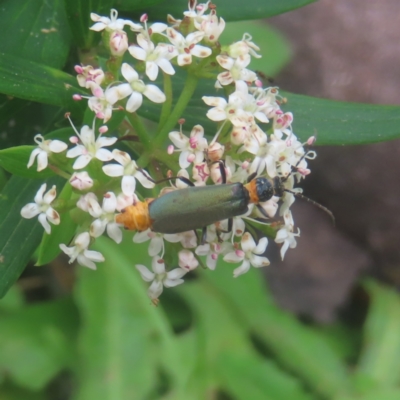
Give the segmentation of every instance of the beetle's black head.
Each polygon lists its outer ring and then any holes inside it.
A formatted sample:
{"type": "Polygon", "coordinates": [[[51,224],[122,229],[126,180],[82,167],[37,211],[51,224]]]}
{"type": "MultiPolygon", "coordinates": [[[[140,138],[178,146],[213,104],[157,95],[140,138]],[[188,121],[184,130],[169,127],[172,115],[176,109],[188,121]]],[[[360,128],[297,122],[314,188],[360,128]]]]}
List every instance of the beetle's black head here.
{"type": "Polygon", "coordinates": [[[275,192],[274,189],[274,185],[266,178],[256,178],[256,190],[259,202],[263,202],[267,201],[272,198],[275,192]]]}

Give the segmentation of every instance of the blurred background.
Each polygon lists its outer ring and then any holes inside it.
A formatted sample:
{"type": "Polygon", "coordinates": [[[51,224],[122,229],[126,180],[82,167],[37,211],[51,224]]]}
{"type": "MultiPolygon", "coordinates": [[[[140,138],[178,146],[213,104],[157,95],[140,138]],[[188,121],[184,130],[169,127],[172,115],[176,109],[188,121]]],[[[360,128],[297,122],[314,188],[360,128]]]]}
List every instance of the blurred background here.
{"type": "MultiPolygon", "coordinates": [[[[336,217],[336,228],[331,225],[329,218],[310,204],[295,202],[299,210],[295,214],[301,228],[301,236],[296,251],[288,252],[284,262],[280,262],[278,253],[268,272],[269,282],[278,302],[287,309],[321,322],[332,322],[337,317],[337,313],[350,305],[355,284],[360,275],[371,274],[395,286],[400,286],[400,179],[398,175],[400,164],[400,140],[371,145],[347,147],[317,147],[317,158],[310,163],[312,172],[302,186],[306,195],[331,209],[336,217]]],[[[400,28],[396,21],[400,4],[395,0],[322,0],[302,8],[270,19],[267,21],[285,35],[292,47],[293,56],[290,62],[275,79],[277,86],[291,92],[335,100],[378,104],[400,104],[400,57],[399,44],[400,28]]]]}

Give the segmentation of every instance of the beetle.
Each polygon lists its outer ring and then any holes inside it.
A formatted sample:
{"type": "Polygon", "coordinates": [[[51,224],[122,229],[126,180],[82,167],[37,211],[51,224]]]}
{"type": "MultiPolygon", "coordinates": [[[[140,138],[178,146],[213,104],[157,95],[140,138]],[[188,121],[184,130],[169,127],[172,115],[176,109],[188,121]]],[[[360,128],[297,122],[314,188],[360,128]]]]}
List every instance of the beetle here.
{"type": "MultiPolygon", "coordinates": [[[[277,178],[271,181],[262,177],[258,177],[251,180],[248,184],[237,183],[197,187],[193,186],[173,191],[155,199],[147,199],[142,202],[138,202],[121,210],[121,213],[116,215],[116,222],[122,224],[126,229],[142,231],[150,228],[155,232],[171,234],[206,228],[207,226],[222,220],[231,219],[247,212],[249,204],[253,203],[257,205],[270,199],[275,195],[282,197],[284,189],[281,180],[277,178]]],[[[186,183],[193,185],[193,183],[185,178],[177,177],[186,183]]]]}
{"type": "Polygon", "coordinates": [[[147,199],[143,202],[138,201],[134,204],[123,209],[115,218],[115,222],[124,225],[125,229],[143,231],[151,228],[154,232],[172,234],[199,229],[203,230],[202,240],[204,244],[207,226],[222,220],[228,219],[228,233],[232,228],[232,218],[247,213],[249,204],[255,204],[263,216],[270,218],[259,203],[268,201],[274,196],[282,198],[284,192],[288,192],[311,203],[329,214],[334,224],[334,217],[331,211],[325,207],[300,193],[285,188],[284,184],[289,178],[293,172],[297,171],[297,167],[306,154],[305,153],[295,166],[292,166],[292,172],[284,178],[277,176],[272,179],[268,179],[264,177],[258,177],[254,174],[250,175],[247,184],[237,183],[226,184],[226,175],[224,161],[216,161],[219,165],[224,184],[197,187],[188,179],[184,177],[167,178],[154,183],[166,181],[173,179],[179,179],[190,186],[186,188],[175,190],[155,199],[147,199]]]}

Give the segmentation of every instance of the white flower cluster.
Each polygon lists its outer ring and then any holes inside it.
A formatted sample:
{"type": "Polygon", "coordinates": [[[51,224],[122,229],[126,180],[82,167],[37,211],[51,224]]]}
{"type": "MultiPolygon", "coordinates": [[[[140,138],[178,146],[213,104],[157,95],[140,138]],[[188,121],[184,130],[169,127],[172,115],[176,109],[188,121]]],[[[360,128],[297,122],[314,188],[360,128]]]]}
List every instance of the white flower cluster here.
{"type": "MultiPolygon", "coordinates": [[[[169,165],[177,160],[180,170],[177,175],[192,180],[196,186],[213,185],[238,182],[245,183],[257,175],[279,183],[281,192],[263,203],[249,205],[247,214],[233,217],[231,221],[219,221],[207,227],[204,243],[200,243],[195,231],[166,234],[155,232],[150,228],[136,232],[132,239],[136,243],[149,242],[148,251],[152,259],[152,272],[143,265],[135,265],[145,282],[151,282],[148,295],[156,302],[164,287],[171,287],[182,283],[185,274],[199,266],[204,255],[207,268],[215,270],[219,257],[228,262],[241,264],[233,272],[234,277],[246,273],[251,266],[258,268],[269,265],[269,261],[264,255],[269,240],[264,236],[257,243],[246,229],[246,223],[258,223],[262,217],[264,223],[278,226],[275,241],[282,244],[281,251],[282,260],[289,247],[294,249],[300,230],[296,230],[290,207],[300,189],[293,186],[309,173],[306,161],[315,157],[315,152],[305,149],[315,140],[311,137],[306,145],[300,142],[292,131],[293,114],[281,110],[283,100],[275,87],[263,87],[255,72],[247,69],[252,57],[260,57],[258,47],[248,34],[244,34],[242,40],[225,47],[219,45],[218,39],[225,27],[224,19],[217,17],[215,7],[191,1],[182,21],[169,17],[170,26],[157,22],[148,27],[146,14],[138,23],[117,18],[117,10],[111,10],[111,18],[90,14],[95,23],[90,29],[103,32],[103,41],[108,45],[112,58],[120,60],[120,75],[124,80],[109,81],[109,73],[91,65],[75,67],[79,85],[89,90],[88,105],[98,119],[106,123],[111,118],[113,111],[135,113],[142,105],[144,96],[154,103],[162,103],[167,100],[165,95],[156,85],[143,82],[134,61],[140,64],[144,73],[150,81],[155,81],[161,69],[164,74],[174,75],[176,66],[201,68],[207,59],[215,65],[215,88],[224,88],[228,98],[204,96],[203,101],[209,108],[207,118],[220,124],[218,131],[209,142],[201,125],[194,126],[189,136],[184,135],[181,120],[179,130],[170,132],[169,165]],[[168,248],[167,243],[180,243],[178,268],[166,267],[163,257],[168,248]],[[136,44],[129,45],[125,27],[136,33],[136,44]],[[127,52],[133,57],[132,62],[122,62],[122,56],[127,52]]],[[[67,151],[67,144],[57,140],[45,140],[40,134],[34,138],[39,147],[33,150],[28,166],[32,166],[36,157],[38,172],[50,164],[58,167],[56,158],[64,156],[75,161],[62,171],[70,176],[69,183],[73,188],[76,198],[75,204],[85,215],[71,246],[60,245],[61,250],[70,256],[70,262],[77,260],[79,264],[94,269],[97,262],[105,261],[101,253],[89,250],[89,245],[106,231],[109,237],[119,244],[122,239],[121,224],[114,218],[124,209],[133,204],[147,205],[151,200],[140,203],[135,181],[148,190],[156,185],[147,171],[139,167],[127,152],[118,149],[108,150],[119,139],[104,136],[108,130],[106,124],[97,129],[94,121],[92,128],[86,125],[69,140],[74,146],[67,151]]],[[[32,218],[37,215],[46,232],[51,233],[50,223],[59,225],[62,210],[57,208],[56,187],[45,193],[45,183],[35,197],[35,202],[24,207],[21,212],[23,217],[32,218]]],[[[184,180],[176,179],[175,183],[162,190],[160,194],[188,187],[184,180]]],[[[85,96],[75,95],[77,101],[85,96]]]]}

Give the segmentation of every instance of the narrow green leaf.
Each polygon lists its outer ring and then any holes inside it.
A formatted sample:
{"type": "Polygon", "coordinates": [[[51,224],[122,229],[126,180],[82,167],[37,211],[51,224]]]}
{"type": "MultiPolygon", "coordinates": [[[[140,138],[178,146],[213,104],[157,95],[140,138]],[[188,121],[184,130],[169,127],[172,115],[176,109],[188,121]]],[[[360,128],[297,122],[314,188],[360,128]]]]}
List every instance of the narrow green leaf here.
{"type": "Polygon", "coordinates": [[[339,396],[333,400],[400,400],[400,389],[376,389],[374,390],[370,390],[366,393],[362,394],[356,394],[352,396],[339,396]]]}
{"type": "MultiPolygon", "coordinates": [[[[15,176],[10,179],[0,195],[0,298],[3,297],[12,284],[16,281],[22,272],[39,243],[42,235],[43,229],[36,218],[28,220],[21,217],[20,212],[23,206],[33,201],[34,196],[41,185],[41,182],[15,176]]],[[[65,181],[58,177],[48,179],[48,186],[55,184],[65,181]]]]}
{"type": "MultiPolygon", "coordinates": [[[[258,0],[251,0],[244,2],[240,0],[220,0],[216,3],[218,15],[227,21],[236,21],[258,19],[265,18],[280,14],[306,5],[317,0],[264,0],[261,2],[258,0]]],[[[151,7],[147,7],[142,11],[146,12],[153,21],[157,20],[166,21],[166,14],[171,14],[176,18],[181,19],[183,11],[187,10],[186,4],[179,0],[168,0],[151,7]]]]}
{"type": "Polygon", "coordinates": [[[35,390],[41,389],[63,369],[70,367],[74,359],[73,339],[76,333],[78,321],[76,310],[71,301],[67,299],[51,303],[43,303],[23,308],[19,311],[6,316],[1,316],[0,345],[0,370],[7,371],[7,375],[16,383],[28,389],[35,390]]]}
{"type": "MultiPolygon", "coordinates": [[[[201,276],[195,281],[188,282],[176,289],[193,309],[194,320],[192,329],[196,329],[197,337],[197,345],[193,348],[192,361],[187,367],[191,373],[191,378],[187,386],[186,398],[195,399],[204,399],[215,387],[234,395],[237,399],[288,400],[310,400],[298,381],[283,371],[271,361],[262,359],[254,350],[251,344],[251,331],[248,325],[244,324],[240,314],[236,313],[232,303],[228,301],[223,293],[215,289],[203,275],[208,271],[202,271],[201,276]]],[[[225,284],[229,287],[229,281],[225,284]]]]}
{"type": "Polygon", "coordinates": [[[253,57],[248,68],[254,71],[260,71],[269,76],[274,76],[286,65],[290,58],[291,53],[288,41],[276,30],[264,22],[256,22],[242,21],[240,22],[228,23],[219,40],[222,45],[229,45],[237,41],[241,40],[244,32],[249,33],[252,37],[252,41],[260,47],[259,54],[263,56],[259,58],[253,57]]]}
{"type": "Polygon", "coordinates": [[[277,307],[263,283],[264,278],[260,271],[253,269],[246,274],[236,279],[232,278],[232,265],[220,262],[216,271],[211,274],[204,275],[209,283],[226,296],[227,301],[231,302],[238,316],[257,336],[262,343],[274,354],[281,364],[303,379],[312,390],[326,397],[331,397],[335,394],[345,393],[349,391],[350,385],[345,367],[327,342],[320,336],[312,330],[303,325],[293,316],[277,307]]]}
{"type": "MultiPolygon", "coordinates": [[[[285,110],[293,112],[294,116],[293,130],[300,139],[305,140],[311,136],[317,134],[317,145],[347,145],[372,143],[390,140],[400,137],[400,106],[375,105],[341,102],[281,92],[282,96],[287,98],[288,102],[281,107],[285,110]]],[[[212,80],[200,80],[193,97],[182,116],[186,120],[185,128],[189,130],[196,124],[200,124],[204,127],[206,132],[215,132],[216,124],[205,116],[209,108],[204,108],[203,96],[226,97],[221,93],[216,91],[212,80]]],[[[145,100],[144,107],[139,109],[138,113],[144,117],[154,121],[158,121],[161,106],[152,104],[145,100]]],[[[179,94],[183,87],[185,79],[185,73],[179,72],[172,78],[175,97],[179,94]]]]}
{"type": "Polygon", "coordinates": [[[57,68],[61,68],[65,64],[69,51],[70,37],[70,33],[64,8],[64,0],[55,0],[48,2],[17,0],[3,0],[1,5],[0,24],[3,32],[7,32],[7,40],[0,41],[0,52],[11,54],[27,60],[33,61],[57,68]]]}
{"type": "Polygon", "coordinates": [[[79,390],[75,398],[84,400],[100,398],[104,400],[127,399],[141,399],[157,388],[157,366],[161,361],[169,363],[172,371],[179,367],[178,352],[172,333],[161,310],[152,306],[138,272],[133,266],[142,259],[148,260],[147,246],[133,246],[131,238],[119,246],[105,238],[98,238],[94,249],[100,251],[107,261],[98,265],[97,271],[91,271],[84,267],[79,267],[79,280],[75,294],[83,323],[83,328],[79,339],[81,352],[80,357],[78,375],[80,382],[79,390]]]}
{"type": "MultiPolygon", "coordinates": [[[[148,9],[153,6],[153,8],[156,4],[160,4],[165,0],[115,0],[114,3],[115,8],[122,11],[134,11],[142,9],[148,9]]],[[[166,14],[163,19],[163,22],[165,19],[166,14]]]]}
{"type": "Polygon", "coordinates": [[[302,389],[300,385],[294,378],[280,370],[271,362],[248,354],[239,355],[234,353],[225,351],[218,360],[218,371],[224,382],[224,388],[228,393],[233,394],[235,399],[270,400],[312,400],[313,398],[302,389]]]}
{"type": "Polygon", "coordinates": [[[76,79],[72,76],[59,70],[47,66],[5,53],[0,53],[0,93],[24,99],[67,108],[72,112],[80,110],[84,104],[81,106],[72,99],[73,94],[78,93],[83,93],[82,89],[78,87],[76,79]]]}
{"type": "Polygon", "coordinates": [[[400,137],[400,107],[389,105],[376,105],[344,102],[340,102],[287,93],[281,93],[288,98],[288,103],[283,107],[285,110],[292,111],[294,115],[293,130],[301,137],[305,139],[315,134],[317,135],[318,144],[325,145],[339,145],[362,144],[372,143],[390,140],[400,137]]]}
{"type": "MultiPolygon", "coordinates": [[[[61,250],[59,246],[62,243],[68,245],[76,230],[77,226],[76,222],[73,221],[69,212],[67,212],[60,215],[61,221],[59,225],[52,226],[51,234],[49,235],[45,232],[43,233],[43,237],[39,247],[38,255],[38,259],[35,265],[40,266],[44,265],[52,261],[60,254],[61,250]]],[[[57,199],[57,200],[62,201],[62,200],[67,201],[71,198],[72,192],[72,186],[67,182],[57,199]]]]}
{"type": "Polygon", "coordinates": [[[13,98],[0,94],[0,126],[2,126],[7,123],[8,123],[11,118],[26,107],[28,103],[24,100],[13,98]]]}
{"type": "Polygon", "coordinates": [[[360,376],[368,378],[380,385],[382,387],[393,387],[400,383],[400,316],[400,297],[396,290],[392,288],[386,287],[374,281],[370,280],[364,284],[371,297],[371,303],[364,329],[364,344],[358,365],[357,372],[360,376]]]}
{"type": "Polygon", "coordinates": [[[74,37],[75,43],[82,49],[90,49],[96,41],[100,41],[100,35],[88,28],[95,23],[89,18],[92,12],[102,16],[110,17],[110,10],[113,5],[113,0],[93,0],[89,1],[85,0],[65,0],[64,2],[70,28],[74,37]]]}
{"type": "Polygon", "coordinates": [[[36,160],[32,167],[28,169],[27,165],[31,153],[36,146],[18,146],[2,150],[0,150],[0,166],[4,168],[7,171],[13,174],[21,177],[35,179],[44,179],[51,176],[55,175],[51,169],[47,168],[39,172],[37,170],[36,160]]]}

